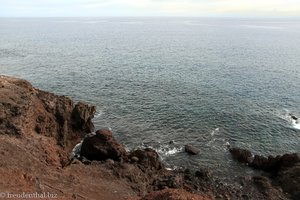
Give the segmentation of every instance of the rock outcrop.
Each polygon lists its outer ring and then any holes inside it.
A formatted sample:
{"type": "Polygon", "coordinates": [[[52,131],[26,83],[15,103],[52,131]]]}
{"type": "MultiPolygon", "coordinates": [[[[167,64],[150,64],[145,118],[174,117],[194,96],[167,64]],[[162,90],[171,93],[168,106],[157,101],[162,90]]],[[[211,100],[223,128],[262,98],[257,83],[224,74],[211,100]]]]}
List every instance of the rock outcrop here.
{"type": "Polygon", "coordinates": [[[252,153],[249,150],[237,148],[230,148],[229,150],[233,157],[235,159],[242,163],[251,163],[253,159],[252,153]]]}
{"type": "Polygon", "coordinates": [[[30,83],[24,80],[10,77],[0,76],[0,134],[15,135],[21,137],[29,137],[36,136],[36,134],[54,138],[59,146],[61,147],[61,153],[66,154],[61,158],[66,159],[69,152],[92,127],[92,121],[95,111],[95,107],[86,105],[81,102],[74,106],[73,102],[70,98],[63,96],[58,96],[51,93],[42,91],[34,88],[30,83]],[[81,123],[76,123],[81,119],[82,119],[81,123]]]}
{"type": "Polygon", "coordinates": [[[110,130],[106,130],[102,129],[104,130],[98,130],[95,135],[85,138],[82,144],[81,149],[81,156],[82,156],[90,160],[96,160],[101,161],[105,160],[110,159],[117,161],[119,161],[126,158],[126,152],[125,148],[114,139],[110,130]]]}
{"type": "MultiPolygon", "coordinates": [[[[300,157],[300,153],[293,153],[275,156],[269,156],[267,157],[259,155],[255,155],[253,159],[251,152],[247,150],[236,148],[231,148],[230,151],[233,157],[239,161],[239,162],[246,163],[252,168],[262,170],[268,173],[268,176],[282,188],[285,192],[289,193],[292,199],[299,199],[300,197],[300,157]]],[[[261,183],[263,179],[259,178],[261,183]]],[[[263,181],[264,183],[267,181],[263,181]]]]}

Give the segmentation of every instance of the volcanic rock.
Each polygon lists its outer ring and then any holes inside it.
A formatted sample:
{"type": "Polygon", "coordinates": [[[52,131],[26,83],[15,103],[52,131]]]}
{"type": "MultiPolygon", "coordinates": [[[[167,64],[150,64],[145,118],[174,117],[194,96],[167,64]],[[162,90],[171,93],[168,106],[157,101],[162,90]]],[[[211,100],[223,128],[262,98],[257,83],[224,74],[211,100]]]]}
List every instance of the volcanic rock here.
{"type": "Polygon", "coordinates": [[[254,157],[253,162],[249,165],[252,167],[257,169],[261,169],[267,171],[271,171],[276,172],[279,170],[286,168],[291,167],[300,162],[300,154],[298,153],[293,153],[291,154],[285,154],[281,156],[279,155],[275,157],[271,156],[267,157],[256,155],[254,157]]]}
{"type": "Polygon", "coordinates": [[[126,152],[125,148],[114,139],[112,135],[112,131],[103,129],[98,131],[95,133],[97,134],[90,137],[86,137],[83,142],[82,144],[81,151],[81,156],[82,156],[90,160],[96,160],[100,161],[108,159],[117,160],[115,161],[120,161],[121,159],[126,157],[126,152]]]}
{"type": "Polygon", "coordinates": [[[252,155],[250,151],[248,150],[243,149],[239,148],[230,148],[229,150],[232,156],[237,160],[242,163],[251,163],[253,158],[252,159],[252,155]]]}
{"type": "Polygon", "coordinates": [[[150,148],[147,148],[143,150],[140,149],[132,151],[129,156],[131,159],[132,160],[136,160],[138,164],[145,168],[151,168],[157,170],[163,169],[164,168],[163,164],[160,159],[159,156],[156,151],[150,148]],[[134,158],[135,157],[137,158],[134,158]]]}
{"type": "Polygon", "coordinates": [[[196,155],[200,153],[200,150],[190,144],[186,144],[188,145],[185,145],[185,152],[186,152],[192,155],[196,155]]]}
{"type": "Polygon", "coordinates": [[[294,120],[298,120],[298,118],[296,116],[292,115],[291,114],[291,118],[294,120]]]}
{"type": "MultiPolygon", "coordinates": [[[[4,134],[15,135],[23,137],[33,137],[37,134],[43,136],[54,138],[60,147],[58,151],[62,153],[61,154],[59,159],[66,160],[70,151],[80,140],[86,133],[84,124],[80,124],[75,127],[72,126],[72,120],[75,116],[73,102],[70,98],[63,96],[58,96],[54,94],[36,89],[29,82],[25,80],[4,76],[0,76],[0,134],[4,134]]],[[[76,109],[81,113],[86,113],[86,124],[92,124],[91,120],[93,117],[93,113],[85,111],[93,110],[94,106],[91,106],[81,103],[81,107],[76,109]]]]}
{"type": "MultiPolygon", "coordinates": [[[[293,153],[275,156],[270,156],[266,157],[259,155],[255,155],[253,160],[249,162],[248,158],[250,154],[248,150],[238,149],[239,150],[231,151],[232,155],[238,158],[237,160],[241,162],[247,162],[252,168],[263,170],[269,174],[270,178],[280,186],[285,192],[290,194],[292,199],[299,199],[300,195],[300,153],[293,153]]],[[[263,176],[259,176],[257,177],[253,177],[253,181],[258,187],[269,199],[273,199],[274,196],[278,196],[280,192],[279,192],[275,185],[274,187],[269,180],[269,179],[263,176]]]]}
{"type": "Polygon", "coordinates": [[[89,133],[93,131],[94,130],[94,126],[91,120],[93,118],[96,111],[96,107],[94,106],[89,106],[85,104],[82,102],[78,102],[75,106],[72,112],[72,126],[78,129],[84,130],[84,131],[89,133]]]}
{"type": "Polygon", "coordinates": [[[300,162],[292,167],[288,168],[288,169],[280,171],[278,176],[276,179],[283,190],[291,195],[292,199],[298,200],[300,196],[300,162]]]}

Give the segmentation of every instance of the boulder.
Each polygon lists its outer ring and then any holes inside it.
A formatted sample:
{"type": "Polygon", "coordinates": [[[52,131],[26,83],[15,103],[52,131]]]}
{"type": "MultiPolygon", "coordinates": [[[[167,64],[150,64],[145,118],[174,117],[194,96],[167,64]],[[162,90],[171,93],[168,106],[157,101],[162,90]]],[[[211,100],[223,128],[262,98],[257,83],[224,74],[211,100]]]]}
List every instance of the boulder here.
{"type": "Polygon", "coordinates": [[[187,152],[187,153],[192,155],[196,155],[200,153],[200,150],[190,144],[186,144],[188,145],[185,145],[185,152],[187,152]]]}
{"type": "Polygon", "coordinates": [[[103,130],[98,130],[95,135],[88,137],[86,137],[83,141],[81,149],[81,153],[80,155],[90,160],[96,160],[100,161],[110,159],[117,161],[120,161],[121,159],[126,157],[126,151],[123,145],[119,144],[113,137],[111,131],[109,130],[101,129],[103,130]]]}
{"type": "Polygon", "coordinates": [[[294,120],[298,120],[298,118],[296,116],[292,115],[291,114],[291,118],[294,120]]]}
{"type": "Polygon", "coordinates": [[[252,154],[249,150],[238,148],[230,148],[229,150],[233,158],[242,163],[251,163],[253,158],[252,155],[252,154]]]}
{"type": "Polygon", "coordinates": [[[164,168],[159,156],[156,151],[150,148],[145,148],[147,149],[141,150],[139,149],[132,152],[131,152],[129,156],[131,160],[133,160],[137,161],[138,164],[144,168],[149,168],[159,170],[164,168]]]}

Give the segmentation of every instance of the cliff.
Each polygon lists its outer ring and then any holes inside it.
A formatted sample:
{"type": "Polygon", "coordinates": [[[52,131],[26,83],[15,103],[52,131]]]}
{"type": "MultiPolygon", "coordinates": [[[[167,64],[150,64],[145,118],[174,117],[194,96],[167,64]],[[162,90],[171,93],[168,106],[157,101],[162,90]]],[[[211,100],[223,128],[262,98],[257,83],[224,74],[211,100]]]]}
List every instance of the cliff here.
{"type": "Polygon", "coordinates": [[[284,194],[281,188],[273,185],[271,178],[263,176],[257,177],[242,177],[237,187],[228,185],[219,180],[208,171],[199,169],[195,171],[187,170],[166,170],[157,153],[151,149],[139,149],[127,152],[123,146],[114,139],[113,134],[110,130],[99,130],[94,133],[92,119],[96,110],[94,106],[88,105],[82,102],[75,104],[70,98],[35,89],[28,81],[0,75],[0,194],[4,197],[10,194],[33,193],[55,195],[57,199],[93,199],[97,200],[106,199],[143,199],[147,200],[156,199],[168,200],[183,199],[287,199],[291,197],[284,194]],[[84,138],[81,148],[74,159],[69,156],[74,146],[84,138]]]}

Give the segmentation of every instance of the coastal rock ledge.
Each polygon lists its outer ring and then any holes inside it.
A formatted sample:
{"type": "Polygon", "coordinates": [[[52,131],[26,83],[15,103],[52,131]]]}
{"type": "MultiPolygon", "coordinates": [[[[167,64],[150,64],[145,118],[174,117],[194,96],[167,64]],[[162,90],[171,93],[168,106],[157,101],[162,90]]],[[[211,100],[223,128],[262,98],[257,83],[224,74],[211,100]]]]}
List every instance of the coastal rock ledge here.
{"type": "MultiPolygon", "coordinates": [[[[286,184],[284,188],[289,194],[283,193],[281,188],[273,185],[269,177],[239,177],[235,184],[228,184],[214,176],[209,170],[198,169],[194,171],[182,168],[175,170],[167,170],[156,151],[152,149],[136,149],[129,152],[113,137],[113,132],[106,130],[100,130],[93,134],[94,128],[92,120],[96,111],[95,107],[82,102],[75,103],[69,98],[65,96],[60,96],[34,88],[28,81],[0,75],[0,191],[15,194],[49,193],[61,200],[77,199],[96,200],[119,200],[124,199],[139,200],[143,199],[152,200],[156,199],[163,200],[199,199],[203,200],[216,199],[297,199],[296,184],[286,184]],[[73,147],[83,140],[80,156],[70,157],[73,147]]],[[[278,181],[284,183],[292,179],[298,172],[298,163],[292,165],[280,174],[278,181]]],[[[240,157],[247,162],[249,154],[240,157]]],[[[279,162],[283,163],[291,163],[284,158],[279,162]]]]}

